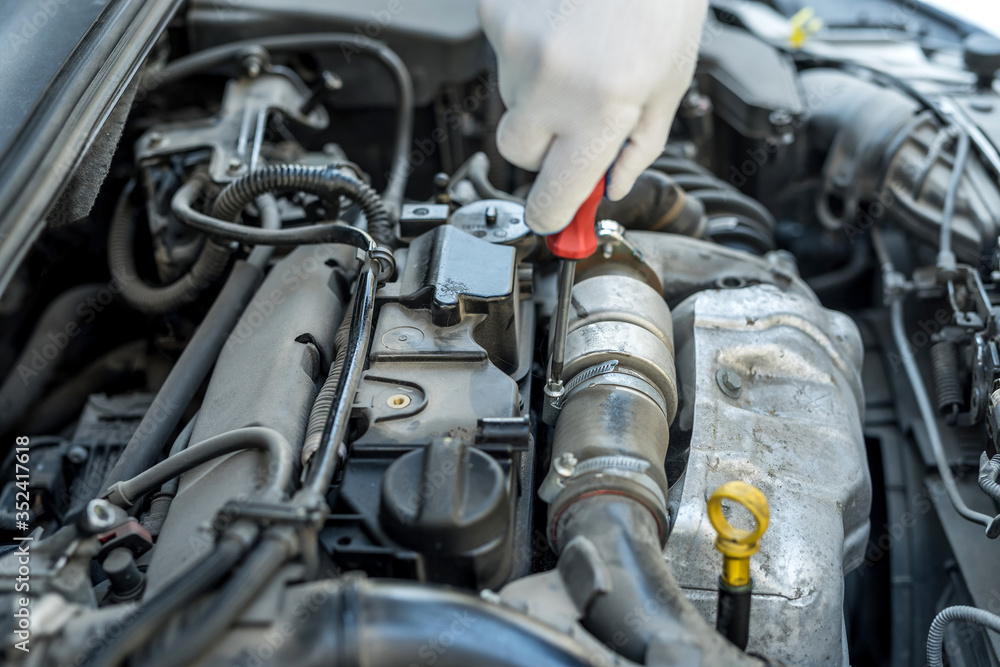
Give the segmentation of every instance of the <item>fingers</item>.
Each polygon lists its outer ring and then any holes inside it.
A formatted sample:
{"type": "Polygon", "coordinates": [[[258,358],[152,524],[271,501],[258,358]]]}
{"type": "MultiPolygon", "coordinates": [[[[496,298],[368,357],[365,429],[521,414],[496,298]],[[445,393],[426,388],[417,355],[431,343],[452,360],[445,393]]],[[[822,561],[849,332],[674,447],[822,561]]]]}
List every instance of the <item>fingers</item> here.
{"type": "Polygon", "coordinates": [[[568,225],[572,218],[615,158],[620,147],[620,142],[604,142],[601,151],[592,152],[586,142],[571,137],[556,137],[545,156],[541,169],[528,197],[525,216],[526,222],[538,234],[546,235],[558,232],[568,225]]]}
{"type": "Polygon", "coordinates": [[[607,195],[610,200],[620,200],[629,193],[640,174],[659,157],[666,142],[673,119],[673,107],[660,100],[646,106],[642,115],[626,146],[616,160],[608,182],[607,195]]]}
{"type": "Polygon", "coordinates": [[[502,117],[497,128],[497,147],[502,156],[509,162],[527,171],[538,171],[553,138],[553,132],[544,124],[540,123],[538,117],[515,108],[507,111],[502,117]]]}

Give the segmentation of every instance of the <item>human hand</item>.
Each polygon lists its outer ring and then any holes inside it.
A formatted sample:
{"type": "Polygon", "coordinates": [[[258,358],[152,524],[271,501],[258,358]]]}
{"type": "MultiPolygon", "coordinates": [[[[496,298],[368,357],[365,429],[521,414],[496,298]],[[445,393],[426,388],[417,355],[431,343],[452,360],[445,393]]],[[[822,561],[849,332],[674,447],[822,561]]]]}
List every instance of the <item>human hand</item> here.
{"type": "Polygon", "coordinates": [[[527,202],[526,221],[538,234],[552,234],[563,229],[613,162],[606,193],[614,201],[627,195],[640,173],[661,154],[677,108],[692,79],[708,0],[480,0],[482,26],[498,56],[500,93],[508,109],[497,128],[497,143],[500,153],[515,166],[539,172],[527,202]]]}

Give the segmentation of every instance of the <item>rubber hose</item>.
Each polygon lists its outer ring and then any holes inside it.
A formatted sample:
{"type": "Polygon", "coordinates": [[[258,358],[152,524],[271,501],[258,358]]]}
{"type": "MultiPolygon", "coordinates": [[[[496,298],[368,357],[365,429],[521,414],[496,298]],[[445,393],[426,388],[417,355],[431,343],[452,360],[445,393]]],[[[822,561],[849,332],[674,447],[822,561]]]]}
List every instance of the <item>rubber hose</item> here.
{"type": "Polygon", "coordinates": [[[604,566],[603,570],[609,577],[608,592],[595,596],[581,612],[581,624],[598,639],[630,660],[643,664],[647,652],[654,643],[670,637],[683,637],[683,642],[695,645],[700,653],[698,664],[764,667],[764,662],[741,651],[706,622],[687,598],[673,576],[663,556],[653,515],[639,503],[627,497],[606,494],[591,496],[579,501],[559,525],[560,533],[559,542],[566,545],[564,552],[575,549],[574,539],[595,549],[604,566]],[[630,622],[637,610],[642,612],[642,623],[630,622]]]}
{"type": "Polygon", "coordinates": [[[306,434],[304,438],[301,456],[301,460],[304,467],[318,449],[321,442],[324,428],[332,407],[346,358],[354,304],[353,296],[347,306],[345,316],[335,336],[334,344],[335,350],[335,358],[329,369],[328,375],[314,401],[309,417],[306,434]]]}
{"type": "Polygon", "coordinates": [[[952,227],[958,195],[970,155],[971,141],[968,133],[963,130],[959,133],[954,164],[942,212],[940,227],[939,249],[937,264],[939,271],[943,271],[948,279],[952,279],[955,269],[956,260],[952,248],[952,227]]]}
{"type": "Polygon", "coordinates": [[[109,268],[119,287],[123,300],[138,311],[152,315],[164,314],[194,301],[213,283],[224,274],[229,262],[231,250],[208,238],[198,257],[187,273],[175,282],[164,286],[153,286],[146,284],[138,274],[134,253],[136,210],[130,198],[132,188],[127,186],[120,198],[111,220],[108,242],[108,252],[109,268]]]}
{"type": "Polygon", "coordinates": [[[64,337],[68,338],[67,327],[74,325],[81,331],[82,316],[79,312],[79,307],[98,297],[99,293],[108,286],[97,283],[90,283],[71,288],[58,296],[46,307],[35,326],[23,350],[0,387],[0,434],[6,433],[23,418],[31,406],[43,393],[60,367],[69,349],[69,344],[56,344],[64,337]],[[35,356],[43,358],[44,364],[33,364],[35,356]],[[45,352],[50,347],[54,348],[54,353],[49,355],[45,352]]]}
{"type": "Polygon", "coordinates": [[[777,223],[772,214],[758,202],[740,193],[721,188],[715,191],[703,190],[697,190],[689,194],[700,200],[705,206],[707,213],[710,217],[717,216],[720,212],[728,212],[737,213],[756,220],[766,225],[767,229],[772,232],[776,229],[777,223]]]}
{"type": "Polygon", "coordinates": [[[190,631],[184,632],[168,647],[148,663],[146,667],[183,667],[197,663],[207,650],[220,639],[267,585],[272,582],[273,577],[289,558],[289,551],[285,540],[265,538],[247,557],[244,563],[202,611],[190,622],[190,631]]]}
{"type": "Polygon", "coordinates": [[[991,460],[985,452],[981,453],[980,467],[980,474],[978,480],[979,485],[982,491],[996,502],[1000,502],[1000,483],[996,482],[1000,474],[1000,454],[995,455],[991,460]]]}
{"type": "Polygon", "coordinates": [[[359,205],[367,217],[369,233],[378,244],[391,248],[395,246],[394,226],[377,192],[367,185],[342,171],[330,168],[290,164],[266,166],[228,184],[218,196],[212,208],[212,215],[217,218],[235,222],[243,208],[261,194],[292,190],[302,191],[319,196],[344,195],[359,205]]]}
{"type": "Polygon", "coordinates": [[[247,427],[222,433],[190,446],[130,479],[118,482],[106,490],[105,495],[114,505],[125,508],[132,506],[144,495],[158,488],[166,482],[218,457],[235,452],[250,449],[256,449],[268,452],[269,464],[267,468],[268,481],[260,497],[273,501],[280,498],[290,483],[294,467],[291,456],[291,446],[279,432],[265,427],[247,427]]]}
{"type": "Polygon", "coordinates": [[[1000,616],[975,607],[967,606],[953,606],[944,609],[933,619],[928,633],[927,644],[927,659],[929,667],[943,667],[943,646],[945,630],[952,621],[962,621],[982,626],[992,631],[1000,633],[1000,616]]]}
{"type": "Polygon", "coordinates": [[[524,200],[520,198],[502,191],[495,187],[489,180],[491,161],[485,152],[476,152],[467,162],[468,166],[466,172],[467,177],[480,197],[487,199],[495,199],[524,204],[524,200]]]}
{"type": "Polygon", "coordinates": [[[286,229],[265,229],[224,221],[194,210],[193,203],[200,195],[199,183],[193,179],[177,190],[171,202],[172,211],[183,223],[207,235],[260,247],[283,245],[293,246],[315,244],[336,243],[347,244],[365,250],[369,249],[375,243],[365,230],[339,222],[316,224],[286,229]]]}
{"type": "MultiPolygon", "coordinates": [[[[149,511],[143,519],[142,524],[154,537],[159,536],[173,500],[176,495],[179,487],[179,477],[174,477],[163,484],[160,489],[153,497],[150,503],[149,511]]],[[[196,424],[197,413],[188,423],[175,440],[168,454],[168,458],[180,453],[190,444],[190,440],[196,424]]]]}
{"type": "MultiPolygon", "coordinates": [[[[261,246],[253,249],[246,261],[237,261],[218,296],[172,369],[148,412],[144,417],[101,488],[105,488],[121,480],[135,476],[155,463],[186,408],[215,363],[225,343],[263,278],[264,271],[274,251],[273,247],[261,246]]],[[[261,226],[265,229],[277,229],[281,222],[276,202],[271,195],[262,195],[257,202],[261,215],[261,226]]]]}
{"type": "Polygon", "coordinates": [[[18,426],[18,430],[28,434],[54,433],[79,416],[90,395],[98,393],[106,393],[124,385],[138,374],[144,371],[148,362],[147,341],[137,340],[120,346],[100,356],[71,378],[51,391],[31,409],[18,426]]]}
{"type": "Polygon", "coordinates": [[[868,243],[857,242],[851,247],[851,255],[847,264],[832,271],[805,279],[811,289],[820,296],[836,296],[830,292],[838,292],[849,286],[853,282],[859,279],[873,267],[868,243]]]}
{"type": "Polygon", "coordinates": [[[262,280],[262,270],[248,262],[237,262],[219,295],[171,370],[152,405],[122,453],[102,487],[106,488],[117,481],[134,477],[154,464],[177,425],[184,411],[211,370],[227,339],[262,280]]]}

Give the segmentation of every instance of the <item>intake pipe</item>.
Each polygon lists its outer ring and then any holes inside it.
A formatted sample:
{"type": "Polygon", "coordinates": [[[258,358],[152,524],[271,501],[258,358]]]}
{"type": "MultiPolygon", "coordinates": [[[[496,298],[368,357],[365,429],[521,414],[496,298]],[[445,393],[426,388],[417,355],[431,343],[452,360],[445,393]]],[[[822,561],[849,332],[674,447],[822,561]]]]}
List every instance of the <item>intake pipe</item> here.
{"type": "Polygon", "coordinates": [[[556,423],[551,468],[539,492],[549,504],[548,532],[551,545],[560,556],[559,567],[563,580],[574,582],[569,591],[584,628],[627,659],[644,664],[764,665],[763,661],[749,657],[709,626],[684,596],[662,555],[670,519],[667,508],[667,480],[664,465],[669,439],[669,426],[678,409],[671,314],[661,295],[650,284],[626,275],[608,275],[606,267],[600,276],[579,276],[573,292],[574,308],[567,337],[566,388],[556,423]]]}

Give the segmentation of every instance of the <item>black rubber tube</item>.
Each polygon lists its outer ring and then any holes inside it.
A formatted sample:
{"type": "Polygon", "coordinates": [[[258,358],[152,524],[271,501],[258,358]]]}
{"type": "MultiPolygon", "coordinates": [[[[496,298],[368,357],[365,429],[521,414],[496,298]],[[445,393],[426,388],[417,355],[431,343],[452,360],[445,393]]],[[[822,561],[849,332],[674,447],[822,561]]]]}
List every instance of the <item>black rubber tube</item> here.
{"type": "Polygon", "coordinates": [[[34,405],[18,426],[19,431],[28,434],[54,433],[79,416],[90,395],[112,391],[145,370],[148,361],[146,340],[137,340],[120,346],[102,355],[90,363],[69,380],[60,384],[34,405]]]}
{"type": "Polygon", "coordinates": [[[398,219],[410,171],[409,154],[413,136],[413,118],[414,96],[412,79],[405,65],[398,55],[384,44],[360,34],[348,33],[308,33],[302,34],[274,36],[231,43],[197,52],[173,61],[153,77],[146,89],[168,84],[232,61],[237,57],[254,49],[262,48],[272,52],[303,52],[339,49],[373,58],[385,66],[395,80],[399,97],[396,124],[396,131],[391,166],[383,197],[392,220],[398,219]]]}
{"type": "Polygon", "coordinates": [[[777,228],[777,223],[772,214],[760,203],[736,191],[721,189],[715,191],[705,190],[699,190],[689,193],[692,197],[699,199],[705,207],[707,213],[711,218],[723,212],[736,213],[756,220],[764,224],[771,233],[777,228]]]}
{"type": "Polygon", "coordinates": [[[872,260],[869,246],[867,242],[858,241],[851,247],[851,255],[847,264],[832,271],[808,278],[806,282],[814,292],[821,297],[825,296],[829,297],[849,286],[853,282],[859,279],[874,266],[872,260]]]}
{"type": "Polygon", "coordinates": [[[169,647],[147,663],[146,667],[184,667],[195,663],[232,625],[267,585],[271,583],[273,577],[290,556],[285,540],[269,539],[266,535],[247,557],[242,565],[205,608],[190,621],[189,626],[169,647]]]}
{"type": "Polygon", "coordinates": [[[262,280],[263,270],[249,262],[238,261],[234,266],[222,290],[170,372],[154,401],[102,486],[106,488],[119,481],[134,477],[155,463],[178,423],[185,409],[212,368],[230,334],[262,280]]]}
{"type": "Polygon", "coordinates": [[[469,594],[421,584],[356,579],[340,584],[340,595],[334,595],[318,614],[315,621],[324,633],[332,633],[332,639],[306,656],[277,656],[277,664],[330,665],[364,665],[368,667],[395,667],[413,664],[418,657],[428,665],[432,659],[436,667],[581,667],[607,663],[599,660],[605,656],[537,620],[509,607],[491,603],[469,594]]]}
{"type": "Polygon", "coordinates": [[[75,326],[77,331],[82,330],[83,318],[79,308],[98,296],[108,286],[97,283],[90,283],[71,288],[54,299],[42,313],[21,353],[0,388],[0,434],[6,433],[23,418],[31,406],[43,393],[60,367],[69,349],[67,327],[75,326]]]}
{"type": "Polygon", "coordinates": [[[162,286],[147,285],[138,274],[134,253],[135,230],[137,215],[136,207],[131,202],[131,186],[127,186],[120,198],[111,220],[108,239],[108,258],[110,271],[118,285],[123,300],[138,311],[154,315],[170,312],[197,299],[207,288],[224,274],[229,263],[231,252],[229,248],[209,239],[205,243],[199,255],[187,273],[171,284],[162,286]]]}
{"type": "Polygon", "coordinates": [[[268,478],[262,497],[275,502],[281,497],[291,481],[294,465],[291,455],[291,447],[285,438],[275,430],[264,427],[248,427],[225,432],[189,446],[183,450],[133,477],[116,483],[105,491],[105,495],[112,503],[125,508],[132,506],[144,495],[158,488],[165,483],[207,462],[229,453],[250,449],[266,450],[269,459],[268,478]]]}
{"type": "Polygon", "coordinates": [[[682,636],[696,642],[701,652],[701,664],[738,666],[743,665],[763,667],[763,661],[743,653],[707,624],[683,593],[670,571],[661,551],[656,522],[652,513],[635,501],[624,496],[603,494],[578,500],[564,515],[558,526],[560,544],[569,545],[575,537],[586,538],[596,548],[611,578],[609,592],[595,597],[584,611],[580,622],[593,635],[629,659],[642,663],[646,653],[656,638],[682,636]],[[636,612],[641,613],[642,623],[634,622],[636,612]]]}
{"type": "Polygon", "coordinates": [[[183,223],[208,235],[252,245],[303,245],[329,243],[342,243],[365,249],[371,246],[372,240],[368,234],[358,228],[340,223],[328,223],[288,229],[267,230],[224,221],[194,210],[192,204],[199,196],[197,186],[189,182],[178,190],[171,202],[173,212],[183,223]]]}
{"type": "Polygon", "coordinates": [[[380,197],[374,189],[344,171],[335,168],[288,164],[282,164],[265,167],[252,172],[230,183],[220,192],[213,205],[212,212],[215,217],[235,222],[243,209],[256,197],[262,194],[288,190],[297,190],[325,197],[342,195],[357,203],[366,215],[369,233],[378,244],[393,247],[395,239],[392,224],[380,197]]]}
{"type": "Polygon", "coordinates": [[[223,579],[239,561],[246,549],[246,541],[235,537],[223,536],[213,551],[200,561],[172,585],[163,589],[155,596],[143,604],[127,627],[123,628],[117,638],[105,647],[90,655],[84,663],[90,667],[120,667],[128,657],[162,630],[164,623],[190,604],[201,594],[223,579]]]}

